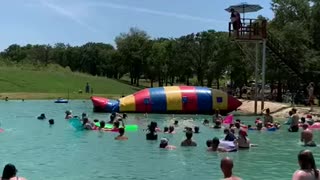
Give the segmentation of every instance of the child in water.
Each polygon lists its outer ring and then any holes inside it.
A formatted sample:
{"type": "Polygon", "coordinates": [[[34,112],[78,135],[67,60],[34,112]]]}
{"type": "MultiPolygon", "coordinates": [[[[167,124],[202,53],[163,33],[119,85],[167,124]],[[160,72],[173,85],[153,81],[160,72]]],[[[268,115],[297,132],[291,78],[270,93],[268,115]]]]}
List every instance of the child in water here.
{"type": "Polygon", "coordinates": [[[170,141],[166,138],[161,138],[161,139],[160,143],[159,148],[164,149],[172,150],[177,148],[176,147],[168,144],[168,141],[170,141]]]}

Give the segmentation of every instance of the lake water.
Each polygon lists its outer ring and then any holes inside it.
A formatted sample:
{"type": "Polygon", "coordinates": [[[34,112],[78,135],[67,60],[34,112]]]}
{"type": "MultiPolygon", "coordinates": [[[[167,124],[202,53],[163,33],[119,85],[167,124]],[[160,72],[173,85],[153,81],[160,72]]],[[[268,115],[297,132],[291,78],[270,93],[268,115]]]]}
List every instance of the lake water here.
{"type": "MultiPolygon", "coordinates": [[[[297,153],[303,148],[299,143],[299,133],[288,133],[285,127],[276,132],[248,132],[251,142],[260,145],[258,147],[233,153],[214,153],[206,151],[206,140],[215,137],[223,138],[222,130],[213,130],[201,125],[204,118],[208,118],[208,116],[183,115],[175,116],[174,119],[179,120],[181,128],[177,130],[177,135],[167,135],[159,134],[159,138],[168,137],[171,145],[176,145],[178,149],[171,151],[162,150],[158,149],[159,142],[149,142],[145,140],[145,133],[142,129],[152,120],[157,121],[160,127],[171,124],[174,120],[172,115],[148,115],[148,119],[141,114],[129,114],[127,124],[138,124],[140,128],[138,132],[126,132],[129,139],[126,143],[113,140],[117,133],[101,133],[90,131],[75,131],[64,118],[64,110],[71,109],[73,113],[79,115],[86,111],[90,118],[109,120],[109,114],[96,114],[92,112],[92,106],[90,101],[72,101],[68,104],[55,104],[51,101],[13,101],[5,102],[0,100],[0,117],[1,127],[6,131],[0,134],[0,169],[7,163],[14,163],[19,171],[18,174],[32,180],[97,180],[101,179],[142,180],[146,179],[161,180],[166,179],[170,180],[221,179],[222,175],[220,168],[220,159],[225,156],[229,156],[235,160],[234,174],[246,179],[275,179],[279,180],[290,179],[294,171],[298,168],[297,159],[297,153]],[[201,134],[194,134],[194,139],[199,145],[195,148],[179,148],[180,142],[184,139],[183,126],[195,124],[200,126],[201,134]],[[49,127],[48,122],[35,119],[40,113],[45,113],[47,117],[55,119],[54,127],[49,127]]],[[[318,163],[320,158],[319,147],[311,148],[318,163]]],[[[244,122],[254,122],[255,117],[238,117],[244,122]]],[[[315,141],[319,144],[319,132],[315,133],[315,141]]]]}

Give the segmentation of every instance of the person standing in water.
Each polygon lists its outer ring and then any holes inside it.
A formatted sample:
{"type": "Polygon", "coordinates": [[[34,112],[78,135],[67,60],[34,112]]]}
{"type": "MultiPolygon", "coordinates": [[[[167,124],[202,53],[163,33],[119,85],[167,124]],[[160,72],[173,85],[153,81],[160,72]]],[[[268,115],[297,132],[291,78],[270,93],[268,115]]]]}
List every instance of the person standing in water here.
{"type": "Polygon", "coordinates": [[[193,133],[191,132],[193,131],[187,131],[186,134],[186,139],[185,140],[181,142],[181,146],[186,146],[184,147],[189,146],[197,146],[197,143],[192,140],[193,133]]]}
{"type": "Polygon", "coordinates": [[[268,128],[269,125],[267,124],[271,124],[269,123],[273,124],[273,118],[270,114],[270,110],[268,107],[266,110],[266,113],[264,117],[264,126],[268,128]]]}
{"type": "Polygon", "coordinates": [[[299,170],[296,170],[292,177],[292,180],[320,180],[319,171],[316,166],[314,158],[312,152],[308,150],[302,150],[298,155],[298,160],[300,168],[299,170]]]}
{"type": "Polygon", "coordinates": [[[297,115],[297,111],[294,107],[292,110],[293,115],[292,116],[292,120],[290,126],[288,130],[290,132],[298,132],[299,130],[299,118],[300,120],[298,113],[297,115]]]}
{"type": "Polygon", "coordinates": [[[226,157],[222,159],[221,158],[220,167],[224,175],[224,179],[227,180],[243,180],[240,177],[234,176],[232,171],[233,167],[233,160],[231,158],[227,157],[226,157]]]}
{"type": "Polygon", "coordinates": [[[314,83],[313,82],[309,83],[309,84],[307,88],[308,94],[308,103],[310,106],[310,111],[313,111],[314,99],[315,99],[314,94],[314,83]]]}
{"type": "Polygon", "coordinates": [[[127,138],[124,134],[125,133],[125,129],[123,128],[119,128],[119,134],[116,138],[115,136],[115,140],[128,140],[128,136],[127,138]]]}
{"type": "Polygon", "coordinates": [[[18,177],[17,174],[18,171],[17,171],[16,167],[12,164],[8,164],[4,167],[3,171],[2,176],[0,179],[3,180],[26,180],[26,179],[22,177],[18,177]]]}
{"type": "Polygon", "coordinates": [[[301,133],[301,142],[304,142],[304,146],[306,146],[315,147],[316,145],[314,141],[313,140],[313,134],[311,130],[309,129],[308,128],[308,124],[303,124],[303,131],[301,133]]]}

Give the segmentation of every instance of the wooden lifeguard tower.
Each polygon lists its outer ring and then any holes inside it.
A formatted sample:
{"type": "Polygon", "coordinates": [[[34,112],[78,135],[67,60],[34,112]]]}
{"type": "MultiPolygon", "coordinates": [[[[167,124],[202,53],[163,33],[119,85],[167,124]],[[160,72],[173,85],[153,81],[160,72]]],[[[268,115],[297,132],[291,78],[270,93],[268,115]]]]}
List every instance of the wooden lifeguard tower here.
{"type": "Polygon", "coordinates": [[[241,18],[241,24],[239,29],[237,30],[233,29],[233,25],[230,21],[229,26],[229,37],[233,40],[241,44],[242,43],[254,43],[256,48],[255,63],[255,91],[254,96],[255,102],[254,111],[256,115],[258,112],[258,81],[259,71],[258,73],[259,65],[259,59],[260,44],[262,44],[262,78],[261,76],[262,81],[262,85],[261,89],[262,93],[261,102],[261,113],[262,113],[264,109],[264,105],[265,95],[264,96],[265,88],[265,79],[266,61],[266,57],[267,35],[267,22],[266,20],[254,19],[243,18],[242,20],[241,18]]]}

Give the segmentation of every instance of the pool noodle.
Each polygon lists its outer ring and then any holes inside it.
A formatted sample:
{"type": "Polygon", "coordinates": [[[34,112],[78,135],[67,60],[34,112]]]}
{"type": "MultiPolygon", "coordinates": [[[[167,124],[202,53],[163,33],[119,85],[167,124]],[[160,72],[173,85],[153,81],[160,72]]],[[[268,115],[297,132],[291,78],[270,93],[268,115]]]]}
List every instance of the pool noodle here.
{"type": "MultiPolygon", "coordinates": [[[[138,130],[138,125],[137,125],[131,124],[133,125],[125,125],[125,130],[131,131],[135,131],[138,130]]],[[[113,128],[113,125],[111,124],[106,124],[104,128],[111,129],[113,128]]],[[[98,122],[94,124],[98,127],[100,126],[100,123],[98,122]]],[[[122,127],[121,125],[120,127],[122,127]]]]}

